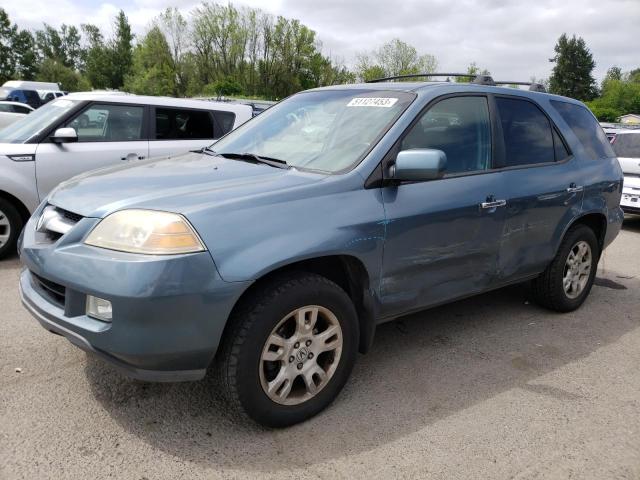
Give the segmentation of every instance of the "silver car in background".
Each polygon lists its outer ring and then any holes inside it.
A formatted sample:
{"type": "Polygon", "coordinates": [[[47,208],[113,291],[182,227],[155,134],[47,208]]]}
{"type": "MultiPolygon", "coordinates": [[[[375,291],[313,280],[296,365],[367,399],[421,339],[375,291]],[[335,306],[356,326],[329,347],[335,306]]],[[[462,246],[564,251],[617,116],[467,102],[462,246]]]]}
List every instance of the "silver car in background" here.
{"type": "Polygon", "coordinates": [[[0,258],[14,251],[18,235],[29,216],[52,189],[62,182],[84,172],[127,162],[135,162],[152,157],[165,157],[203,148],[241,124],[252,118],[252,109],[249,105],[171,98],[94,92],[72,94],[56,99],[0,131],[0,258]]]}
{"type": "Polygon", "coordinates": [[[26,104],[10,101],[0,101],[0,130],[17,121],[34,111],[34,108],[26,104]]]}
{"type": "Polygon", "coordinates": [[[615,135],[611,140],[612,146],[617,156],[624,175],[624,181],[623,194],[621,200],[621,207],[625,213],[634,214],[640,214],[640,129],[632,129],[622,130],[617,131],[615,135]]]}

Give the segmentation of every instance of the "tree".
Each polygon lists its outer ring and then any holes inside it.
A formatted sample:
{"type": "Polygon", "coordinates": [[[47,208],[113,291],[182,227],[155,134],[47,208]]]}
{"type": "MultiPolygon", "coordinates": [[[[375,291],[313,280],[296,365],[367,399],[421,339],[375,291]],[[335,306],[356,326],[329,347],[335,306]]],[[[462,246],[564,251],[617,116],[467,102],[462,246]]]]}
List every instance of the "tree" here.
{"type": "Polygon", "coordinates": [[[166,39],[160,28],[154,25],[134,51],[132,73],[126,77],[125,90],[138,94],[159,95],[172,95],[175,89],[175,79],[173,75],[171,52],[166,39]]]}
{"type": "Polygon", "coordinates": [[[14,62],[12,44],[15,33],[15,27],[12,26],[7,13],[3,8],[0,8],[0,83],[3,83],[11,78],[14,68],[13,66],[14,62]]]}
{"type": "Polygon", "coordinates": [[[562,34],[555,47],[555,56],[549,60],[555,64],[549,82],[550,92],[582,100],[592,100],[597,94],[597,90],[595,80],[592,74],[595,64],[591,53],[583,39],[574,35],[570,40],[566,34],[562,34]]]}
{"type": "Polygon", "coordinates": [[[106,45],[102,34],[97,26],[90,24],[83,24],[82,29],[85,40],[84,55],[84,73],[93,87],[99,89],[111,88],[112,84],[113,56],[108,45],[106,45]]]}
{"type": "Polygon", "coordinates": [[[74,70],[66,66],[59,61],[51,58],[47,58],[41,64],[36,78],[38,81],[57,82],[60,86],[62,90],[69,91],[85,91],[90,90],[91,86],[87,80],[74,70]]]}
{"type": "Polygon", "coordinates": [[[110,88],[120,89],[124,84],[125,78],[131,71],[133,54],[133,36],[129,22],[123,10],[120,10],[115,21],[115,37],[112,43],[111,51],[112,59],[111,63],[112,69],[110,88]]]}
{"type": "Polygon", "coordinates": [[[172,69],[175,76],[175,95],[180,96],[185,95],[189,84],[189,75],[193,73],[192,67],[188,62],[193,58],[187,54],[189,46],[188,39],[189,37],[184,33],[188,31],[186,20],[177,8],[173,7],[168,7],[158,18],[156,23],[163,33],[169,46],[172,60],[172,69]]]}
{"type": "Polygon", "coordinates": [[[456,77],[455,81],[459,83],[469,83],[475,76],[480,75],[492,75],[487,69],[481,69],[477,66],[476,62],[472,62],[467,68],[466,72],[470,77],[456,77]]]}
{"type": "Polygon", "coordinates": [[[434,56],[429,54],[419,55],[416,48],[396,38],[384,44],[376,50],[370,53],[360,53],[357,57],[357,64],[356,71],[359,78],[365,81],[381,77],[433,72],[437,69],[438,64],[437,60],[434,56]]]}
{"type": "Polygon", "coordinates": [[[25,80],[33,80],[37,74],[38,68],[38,61],[35,50],[35,41],[33,36],[28,30],[21,30],[15,33],[12,43],[12,47],[14,67],[13,76],[25,80]]]}

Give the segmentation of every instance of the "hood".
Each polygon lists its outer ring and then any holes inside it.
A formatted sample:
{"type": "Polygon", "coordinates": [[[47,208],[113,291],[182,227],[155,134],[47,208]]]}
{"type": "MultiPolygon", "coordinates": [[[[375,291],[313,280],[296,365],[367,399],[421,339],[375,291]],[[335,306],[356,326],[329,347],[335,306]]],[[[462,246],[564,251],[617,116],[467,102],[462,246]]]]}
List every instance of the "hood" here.
{"type": "Polygon", "coordinates": [[[280,169],[268,166],[194,152],[165,159],[151,160],[87,172],[60,184],[49,197],[49,203],[86,217],[102,217],[114,211],[129,208],[141,208],[170,211],[187,215],[192,211],[205,207],[249,198],[271,192],[277,192],[323,180],[327,175],[304,172],[293,169],[280,169]]]}

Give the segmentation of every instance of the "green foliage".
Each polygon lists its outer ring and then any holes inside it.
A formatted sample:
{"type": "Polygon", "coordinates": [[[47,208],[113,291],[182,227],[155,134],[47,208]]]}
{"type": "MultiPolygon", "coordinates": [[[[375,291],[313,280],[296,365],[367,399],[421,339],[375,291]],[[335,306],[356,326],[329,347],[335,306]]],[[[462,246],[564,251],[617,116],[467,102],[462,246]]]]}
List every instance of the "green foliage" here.
{"type": "MultiPolygon", "coordinates": [[[[459,83],[468,83],[473,80],[473,76],[480,75],[491,75],[487,69],[481,69],[477,66],[476,62],[472,62],[468,67],[466,73],[471,76],[467,77],[455,77],[455,81],[459,83]]],[[[520,88],[517,85],[516,88],[520,88]]]]}
{"type": "Polygon", "coordinates": [[[87,45],[84,51],[84,74],[93,87],[97,89],[112,88],[111,77],[113,70],[112,62],[113,56],[111,49],[106,45],[102,34],[97,26],[90,24],[83,24],[82,29],[87,45]]]}
{"type": "Polygon", "coordinates": [[[421,73],[434,72],[437,68],[437,60],[434,56],[427,54],[419,55],[416,48],[396,38],[388,42],[372,52],[368,53],[360,53],[357,58],[356,74],[363,81],[386,77],[421,73]]]}
{"type": "Polygon", "coordinates": [[[4,9],[0,8],[0,82],[3,83],[11,78],[13,71],[13,65],[12,42],[15,32],[15,27],[12,26],[7,13],[4,9]]]}
{"type": "Polygon", "coordinates": [[[115,37],[112,43],[111,51],[112,55],[111,63],[112,67],[111,83],[110,88],[120,89],[124,84],[126,76],[131,72],[133,57],[133,35],[127,18],[124,11],[120,10],[115,21],[115,37]]]}
{"type": "Polygon", "coordinates": [[[26,80],[33,80],[38,70],[38,61],[35,50],[35,41],[32,34],[26,30],[17,30],[13,38],[12,45],[14,68],[12,73],[12,77],[20,78],[26,80]]]}
{"type": "Polygon", "coordinates": [[[86,91],[91,89],[91,86],[87,80],[76,71],[66,66],[59,61],[51,58],[47,58],[40,65],[36,80],[48,82],[57,82],[60,86],[62,90],[69,91],[86,91]]]}
{"type": "Polygon", "coordinates": [[[237,96],[243,93],[242,85],[237,81],[230,77],[226,77],[211,84],[206,85],[203,90],[203,93],[208,96],[237,96]]]}
{"type": "Polygon", "coordinates": [[[635,113],[640,112],[640,82],[633,81],[631,75],[621,75],[622,80],[612,79],[608,79],[603,82],[602,96],[588,103],[595,116],[600,120],[605,121],[615,121],[617,117],[629,113],[635,113]]]}
{"type": "Polygon", "coordinates": [[[555,64],[549,82],[550,92],[582,100],[592,100],[597,94],[596,82],[592,75],[595,64],[591,53],[583,39],[575,36],[569,39],[566,34],[562,34],[554,48],[556,55],[549,61],[555,64]]]}
{"type": "Polygon", "coordinates": [[[125,90],[138,94],[171,96],[175,90],[175,79],[171,53],[165,36],[158,27],[154,26],[147,34],[136,48],[133,55],[132,73],[126,77],[125,90]]]}

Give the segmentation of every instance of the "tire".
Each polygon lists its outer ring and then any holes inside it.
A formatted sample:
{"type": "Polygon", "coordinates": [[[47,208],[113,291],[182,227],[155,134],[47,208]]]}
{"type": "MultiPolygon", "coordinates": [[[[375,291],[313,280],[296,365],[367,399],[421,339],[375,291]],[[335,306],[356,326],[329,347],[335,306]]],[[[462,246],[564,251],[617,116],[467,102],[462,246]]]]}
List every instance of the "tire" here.
{"type": "Polygon", "coordinates": [[[0,198],[0,259],[4,258],[16,251],[16,243],[23,226],[23,221],[19,212],[13,204],[2,198],[0,198]]]}
{"type": "Polygon", "coordinates": [[[589,294],[594,282],[601,251],[597,238],[592,229],[584,225],[576,225],[569,229],[564,238],[553,261],[541,275],[532,282],[533,295],[537,303],[552,310],[560,312],[570,312],[580,307],[589,294]],[[571,268],[568,264],[568,259],[572,252],[580,252],[580,247],[586,244],[590,250],[589,261],[585,261],[582,265],[590,264],[588,275],[582,272],[576,283],[585,283],[581,288],[569,287],[569,292],[565,288],[565,281],[571,268]]]}
{"type": "Polygon", "coordinates": [[[258,423],[268,427],[284,427],[304,421],[322,411],[334,400],[345,384],[356,361],[359,331],[355,308],[346,292],[330,280],[316,274],[298,273],[277,277],[250,295],[230,318],[230,325],[221,346],[217,368],[223,390],[231,405],[258,423]],[[276,384],[285,376],[294,380],[284,380],[282,389],[268,393],[269,385],[276,384]],[[340,344],[342,348],[322,353],[321,349],[340,344]],[[284,342],[280,348],[280,339],[274,344],[271,339],[283,336],[284,342]],[[318,367],[325,371],[324,378],[317,373],[318,367]],[[264,360],[272,356],[279,358],[273,361],[264,360]],[[298,335],[299,329],[308,337],[298,335]],[[291,312],[300,312],[291,317],[291,312]],[[318,391],[309,393],[314,388],[318,391]]]}

